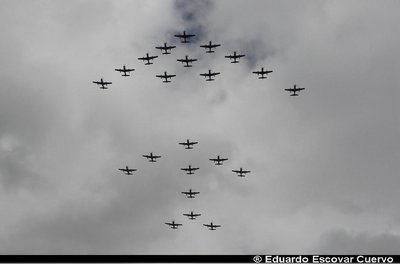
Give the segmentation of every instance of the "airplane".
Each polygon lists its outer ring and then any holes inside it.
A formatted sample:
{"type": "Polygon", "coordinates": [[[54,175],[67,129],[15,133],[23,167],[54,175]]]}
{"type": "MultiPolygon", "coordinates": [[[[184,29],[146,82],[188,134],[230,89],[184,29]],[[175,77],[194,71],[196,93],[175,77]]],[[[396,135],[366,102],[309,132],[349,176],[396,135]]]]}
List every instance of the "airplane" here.
{"type": "Polygon", "coordinates": [[[192,67],[192,65],[188,64],[193,62],[198,60],[196,59],[189,59],[187,55],[186,54],[185,59],[177,59],[177,61],[184,63],[185,63],[187,64],[183,66],[186,67],[192,67]]]}
{"type": "Polygon", "coordinates": [[[101,86],[98,88],[103,89],[108,89],[107,85],[112,84],[112,82],[107,82],[103,81],[102,77],[100,81],[94,81],[92,82],[96,84],[101,86]]]}
{"type": "Polygon", "coordinates": [[[121,169],[120,167],[118,170],[122,171],[127,175],[132,175],[132,172],[138,170],[136,169],[129,169],[127,165],[125,169],[123,168],[121,169]]]}
{"type": "Polygon", "coordinates": [[[238,176],[241,177],[245,177],[246,172],[247,173],[250,173],[251,171],[246,170],[248,171],[242,169],[241,167],[239,170],[232,170],[232,172],[238,173],[238,176]]]}
{"type": "Polygon", "coordinates": [[[188,138],[186,142],[182,142],[178,144],[183,145],[185,146],[185,149],[193,149],[193,145],[198,144],[198,142],[190,142],[188,138]]]}
{"type": "Polygon", "coordinates": [[[144,155],[142,156],[146,158],[150,161],[148,162],[156,162],[156,159],[161,158],[161,156],[152,155],[154,154],[151,152],[150,155],[144,155]]]}
{"type": "Polygon", "coordinates": [[[181,170],[186,171],[188,175],[194,174],[193,170],[194,171],[200,169],[198,168],[192,168],[190,164],[188,167],[189,168],[181,168],[181,170]]]}
{"type": "Polygon", "coordinates": [[[227,158],[220,158],[219,154],[217,157],[218,158],[212,159],[208,159],[215,162],[215,165],[222,165],[222,162],[228,160],[227,158]]]}
{"type": "Polygon", "coordinates": [[[297,88],[296,84],[294,84],[294,88],[284,89],[285,90],[293,93],[289,96],[297,96],[299,95],[295,93],[298,92],[305,89],[306,88],[297,88]]]}
{"type": "Polygon", "coordinates": [[[201,193],[199,192],[192,192],[191,188],[190,190],[189,188],[189,192],[181,192],[181,193],[186,195],[188,199],[189,198],[195,198],[195,195],[201,193]]]}
{"type": "Polygon", "coordinates": [[[167,46],[167,43],[164,43],[164,46],[158,46],[154,48],[158,49],[163,50],[162,54],[170,54],[172,53],[167,51],[174,49],[172,48],[176,48],[176,46],[167,46]]]}
{"type": "Polygon", "coordinates": [[[159,56],[149,56],[149,55],[147,52],[145,57],[142,57],[138,58],[138,60],[147,61],[145,64],[145,65],[149,65],[154,63],[150,62],[152,60],[158,57],[159,56]]]}
{"type": "Polygon", "coordinates": [[[261,74],[262,75],[257,78],[262,79],[263,79],[267,78],[268,77],[263,75],[267,75],[268,73],[272,73],[274,71],[270,70],[272,71],[264,71],[264,70],[263,66],[260,71],[255,71],[252,73],[259,75],[261,74]]]}
{"type": "Polygon", "coordinates": [[[182,226],[182,224],[175,223],[173,220],[172,223],[165,222],[167,223],[164,223],[168,225],[173,229],[178,229],[178,226],[182,226]]]}
{"type": "Polygon", "coordinates": [[[185,213],[182,215],[189,217],[190,220],[195,220],[196,218],[197,217],[202,215],[200,214],[194,214],[192,210],[190,213],[191,214],[185,214],[185,213]]]}
{"type": "Polygon", "coordinates": [[[204,73],[199,75],[207,77],[209,78],[205,80],[207,81],[211,81],[216,80],[212,78],[212,77],[221,73],[217,72],[211,72],[211,70],[209,70],[208,73],[204,73]]]}
{"type": "Polygon", "coordinates": [[[217,227],[221,227],[221,225],[215,225],[211,222],[210,224],[202,224],[205,226],[209,228],[209,230],[216,230],[217,227]]]}
{"type": "Polygon", "coordinates": [[[227,58],[232,59],[234,60],[230,62],[232,63],[236,63],[240,62],[236,59],[238,59],[245,56],[245,55],[236,54],[236,52],[235,50],[233,55],[229,55],[225,56],[227,58]]]}
{"type": "Polygon", "coordinates": [[[193,34],[186,34],[186,31],[183,31],[183,34],[177,34],[173,36],[180,38],[182,44],[183,43],[189,43],[190,38],[196,36],[193,34]]]}
{"type": "Polygon", "coordinates": [[[209,44],[201,45],[199,46],[204,48],[206,49],[206,53],[211,53],[215,52],[215,51],[211,49],[221,46],[221,44],[212,44],[211,40],[210,42],[209,40],[209,44]]]}
{"type": "Polygon", "coordinates": [[[122,69],[116,69],[114,70],[122,73],[123,73],[122,76],[131,76],[128,74],[126,74],[132,71],[135,71],[135,69],[127,69],[125,65],[124,65],[122,69]]]}
{"type": "Polygon", "coordinates": [[[177,75],[168,75],[166,71],[165,71],[163,75],[157,75],[155,76],[163,79],[164,79],[163,81],[164,83],[168,83],[172,81],[167,80],[170,78],[171,80],[173,76],[174,77],[177,75]]]}

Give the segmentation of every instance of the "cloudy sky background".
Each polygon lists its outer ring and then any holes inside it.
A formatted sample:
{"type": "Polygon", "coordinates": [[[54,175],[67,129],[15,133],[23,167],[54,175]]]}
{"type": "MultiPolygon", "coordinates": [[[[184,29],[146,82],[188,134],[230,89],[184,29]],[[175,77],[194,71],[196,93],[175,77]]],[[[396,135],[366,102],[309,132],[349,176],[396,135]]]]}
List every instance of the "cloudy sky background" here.
{"type": "Polygon", "coordinates": [[[395,1],[154,1],[0,1],[0,57],[1,61],[0,118],[0,254],[173,254],[340,253],[397,254],[400,247],[400,164],[399,54],[400,38],[398,32],[400,3],[395,1]],[[184,30],[198,34],[192,44],[180,44],[172,35],[184,30]],[[211,40],[223,45],[213,54],[207,54],[198,46],[211,40]],[[162,55],[154,47],[166,42],[178,45],[171,55],[162,55]],[[200,59],[190,68],[184,68],[176,59],[186,55],[200,59]],[[178,76],[167,85],[154,76],[166,70],[178,76]],[[124,66],[136,68],[131,78],[124,78],[112,70],[124,66]],[[235,51],[246,54],[239,64],[232,64],[224,56],[235,51]],[[199,75],[209,69],[221,72],[214,82],[207,82],[199,75]],[[266,79],[260,80],[251,72],[262,67],[275,71],[266,79]],[[307,89],[297,97],[291,97],[284,89],[296,84],[307,89]],[[189,151],[176,144],[189,138],[200,142],[195,149],[189,151]],[[158,163],[150,163],[140,156],[151,151],[164,157],[158,163]],[[102,78],[113,82],[109,90],[100,90],[91,82],[102,78]],[[230,160],[223,166],[214,166],[208,159],[217,155],[227,156],[230,160]],[[153,65],[147,66],[137,59],[147,53],[158,55],[153,65]],[[201,191],[197,199],[186,199],[180,192],[190,188],[201,191]],[[186,175],[178,169],[190,164],[201,168],[195,175],[186,175]],[[134,176],[126,176],[116,170],[126,165],[139,169],[134,176]],[[241,167],[253,171],[245,178],[238,178],[230,171],[241,167]],[[181,214],[192,210],[203,214],[197,221],[189,221],[181,214]],[[210,232],[201,224],[211,222],[223,225],[218,231],[210,232]],[[182,223],[182,229],[172,230],[163,223],[172,220],[182,223]]]}

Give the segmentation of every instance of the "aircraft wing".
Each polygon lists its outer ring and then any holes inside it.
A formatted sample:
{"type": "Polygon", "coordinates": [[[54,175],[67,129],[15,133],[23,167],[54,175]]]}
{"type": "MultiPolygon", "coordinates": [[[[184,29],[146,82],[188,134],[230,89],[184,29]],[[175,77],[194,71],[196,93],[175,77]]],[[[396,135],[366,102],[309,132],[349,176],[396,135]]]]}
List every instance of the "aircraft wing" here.
{"type": "Polygon", "coordinates": [[[296,88],[296,91],[300,91],[306,89],[304,88],[296,88]]]}
{"type": "Polygon", "coordinates": [[[97,84],[101,84],[101,82],[97,81],[93,81],[93,83],[97,84]]]}
{"type": "Polygon", "coordinates": [[[112,84],[112,82],[103,82],[103,85],[107,85],[112,84]]]}
{"type": "Polygon", "coordinates": [[[145,60],[149,59],[145,57],[142,57],[138,58],[138,60],[145,60]]]}
{"type": "Polygon", "coordinates": [[[244,54],[240,54],[240,55],[235,56],[238,58],[240,58],[246,56],[244,54]]]}
{"type": "Polygon", "coordinates": [[[203,73],[199,75],[203,76],[207,76],[205,77],[210,76],[212,75],[208,73],[207,73],[203,73]]]}
{"type": "Polygon", "coordinates": [[[165,75],[166,78],[169,78],[176,77],[176,75],[165,75]]]}
{"type": "MultiPolygon", "coordinates": [[[[284,89],[284,90],[292,92],[295,91],[293,88],[287,88],[289,89],[284,89]]],[[[297,89],[296,88],[296,90],[297,90],[297,89]]]]}
{"type": "Polygon", "coordinates": [[[115,69],[115,71],[121,72],[125,71],[122,69],[115,69]]]}
{"type": "Polygon", "coordinates": [[[228,55],[224,57],[226,58],[230,58],[231,59],[236,57],[232,55],[228,55]]]}
{"type": "Polygon", "coordinates": [[[262,74],[262,72],[260,71],[255,71],[252,73],[257,74],[262,74]]]}

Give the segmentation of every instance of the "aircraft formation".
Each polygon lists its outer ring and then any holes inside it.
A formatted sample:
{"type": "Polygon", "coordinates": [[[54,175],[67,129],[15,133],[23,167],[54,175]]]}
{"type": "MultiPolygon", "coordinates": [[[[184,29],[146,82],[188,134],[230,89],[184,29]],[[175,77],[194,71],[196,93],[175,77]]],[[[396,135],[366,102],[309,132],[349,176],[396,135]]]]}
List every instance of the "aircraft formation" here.
{"type": "MultiPolygon", "coordinates": [[[[189,199],[196,199],[200,193],[200,191],[190,188],[181,192],[184,196],[189,199]]],[[[187,150],[193,149],[199,142],[195,141],[191,141],[188,139],[185,141],[177,143],[183,146],[187,150]]],[[[228,158],[221,157],[219,154],[217,157],[208,159],[211,161],[217,166],[225,165],[223,162],[228,161],[228,158]]],[[[189,165],[180,169],[188,175],[193,175],[196,171],[200,169],[199,167],[192,167],[192,165],[189,165]]],[[[146,158],[150,162],[155,162],[163,156],[151,153],[142,155],[142,157],[146,158]]],[[[123,172],[123,174],[131,176],[132,174],[138,170],[135,168],[130,168],[127,164],[124,168],[118,168],[119,171],[123,172]]],[[[252,171],[248,170],[245,170],[241,167],[238,169],[231,170],[239,177],[244,177],[252,171]]],[[[190,220],[195,220],[202,215],[191,210],[189,213],[183,213],[182,215],[187,217],[190,220]]],[[[211,222],[210,223],[206,223],[202,224],[210,230],[218,230],[216,229],[222,226],[222,225],[211,222]]],[[[164,223],[173,229],[177,229],[184,224],[179,223],[174,220],[170,222],[166,222],[164,223]]]]}
{"type": "MultiPolygon", "coordinates": [[[[166,55],[171,54],[173,49],[177,49],[177,46],[168,44],[164,41],[163,45],[155,46],[155,49],[161,50],[161,54],[166,55]]],[[[175,34],[174,37],[179,39],[181,43],[186,44],[191,42],[191,38],[195,37],[195,34],[190,34],[185,31],[183,33],[175,34]]],[[[201,48],[204,48],[206,53],[215,53],[216,49],[222,45],[208,40],[208,43],[200,45],[201,48]]],[[[188,54],[183,58],[178,58],[177,61],[182,63],[184,67],[188,68],[193,66],[193,63],[198,60],[195,58],[190,58],[188,54]]],[[[155,77],[161,78],[163,83],[172,83],[172,78],[176,77],[176,74],[171,74],[164,70],[164,73],[155,75],[155,77]]],[[[237,51],[233,51],[233,54],[229,54],[224,57],[230,60],[233,64],[239,63],[241,58],[246,56],[243,54],[239,54],[237,51]]],[[[213,71],[209,68],[208,72],[198,74],[201,76],[204,76],[206,81],[215,81],[215,76],[220,74],[220,72],[213,71]]],[[[150,65],[154,63],[152,62],[160,56],[154,55],[150,55],[147,52],[146,55],[137,59],[143,61],[145,65],[150,65]]],[[[259,79],[266,79],[268,75],[274,71],[270,70],[265,70],[263,66],[261,69],[251,72],[257,75],[259,79]]],[[[120,72],[122,76],[126,77],[130,76],[131,71],[132,72],[136,70],[132,68],[127,68],[124,64],[123,67],[114,70],[120,72]]],[[[299,88],[295,83],[293,88],[287,88],[283,90],[290,92],[290,96],[299,96],[299,92],[306,88],[299,88]]],[[[102,77],[99,81],[93,81],[93,83],[99,85],[99,88],[103,90],[108,89],[108,85],[113,83],[109,81],[104,81],[102,77]]]]}
{"type": "MultiPolygon", "coordinates": [[[[175,59],[176,61],[182,63],[184,68],[190,68],[195,65],[198,59],[186,55],[182,58],[175,59]]],[[[155,47],[155,49],[160,50],[162,55],[169,55],[178,47],[164,42],[163,44],[155,47]]],[[[210,42],[200,45],[200,48],[204,48],[206,53],[213,54],[223,44],[210,42]]],[[[237,51],[233,51],[233,53],[223,56],[232,63],[236,64],[240,62],[241,58],[245,57],[245,54],[241,54],[237,51]]],[[[191,43],[191,38],[195,37],[195,34],[190,34],[185,31],[182,33],[173,35],[178,38],[182,44],[186,44],[191,43]]],[[[217,76],[222,73],[209,69],[204,73],[199,73],[199,76],[205,77],[205,81],[215,81],[217,76]]],[[[152,65],[159,55],[150,55],[149,51],[144,56],[136,58],[144,63],[144,65],[152,65]]],[[[154,76],[160,78],[163,83],[171,83],[173,79],[178,75],[169,73],[166,69],[163,73],[154,76]]],[[[190,188],[181,192],[187,199],[199,199],[200,191],[190,188]]],[[[129,77],[136,70],[123,64],[122,68],[113,69],[120,73],[122,77],[129,77]]],[[[252,71],[252,73],[257,75],[259,79],[265,79],[274,71],[262,68],[259,70],[252,71]]],[[[228,161],[228,158],[217,155],[217,157],[209,158],[209,161],[213,162],[215,166],[223,166],[224,162],[228,161]]],[[[117,169],[126,175],[132,176],[136,174],[138,170],[127,165],[122,168],[117,169]]],[[[98,88],[106,91],[112,83],[111,81],[106,81],[102,78],[98,81],[92,82],[100,87],[98,88]]],[[[148,154],[143,154],[142,157],[147,159],[151,163],[157,162],[162,156],[151,152],[148,154]]],[[[193,175],[201,168],[190,165],[179,169],[189,175],[193,175]]],[[[283,90],[290,92],[290,96],[299,96],[299,92],[305,89],[294,84],[293,88],[287,88],[283,90]]],[[[192,210],[188,212],[181,214],[191,220],[195,220],[203,215],[192,210]]],[[[193,149],[198,142],[188,140],[178,143],[188,150],[193,149]]],[[[239,178],[243,178],[252,171],[241,168],[232,170],[239,178]]],[[[166,225],[173,229],[178,229],[184,225],[173,220],[170,222],[165,222],[166,225]]],[[[210,230],[216,230],[222,226],[221,224],[216,224],[212,222],[202,224],[210,230]]]]}

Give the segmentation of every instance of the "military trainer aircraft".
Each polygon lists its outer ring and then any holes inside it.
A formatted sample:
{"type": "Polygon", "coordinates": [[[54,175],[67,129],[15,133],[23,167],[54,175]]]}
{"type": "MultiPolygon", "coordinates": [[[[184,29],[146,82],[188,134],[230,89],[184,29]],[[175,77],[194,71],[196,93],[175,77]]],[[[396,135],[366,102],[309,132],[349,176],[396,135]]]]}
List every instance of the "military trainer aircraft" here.
{"type": "Polygon", "coordinates": [[[183,145],[185,146],[185,149],[193,149],[193,145],[198,144],[198,142],[190,142],[188,138],[186,142],[181,142],[178,144],[183,145]]]}
{"type": "Polygon", "coordinates": [[[195,195],[201,193],[199,192],[192,192],[192,188],[191,190],[190,188],[188,192],[182,192],[183,195],[184,193],[187,197],[188,198],[195,198],[195,195]]]}
{"type": "Polygon", "coordinates": [[[132,172],[136,171],[138,169],[129,169],[129,168],[127,165],[126,168],[121,168],[117,169],[123,172],[127,175],[132,175],[132,172]]]}
{"type": "Polygon", "coordinates": [[[157,160],[155,159],[161,158],[161,156],[153,155],[152,151],[149,155],[141,155],[144,157],[148,159],[150,163],[151,162],[156,162],[157,160]]]}
{"type": "Polygon", "coordinates": [[[196,214],[192,212],[194,211],[191,211],[190,214],[185,213],[182,215],[186,216],[191,220],[195,220],[196,218],[197,217],[202,215],[200,214],[196,214]]]}
{"type": "Polygon", "coordinates": [[[191,63],[195,61],[197,61],[197,59],[192,59],[188,58],[187,54],[185,57],[185,59],[177,59],[177,61],[184,63],[185,63],[187,64],[183,66],[186,67],[192,67],[192,65],[188,63],[191,63]]]}
{"type": "Polygon", "coordinates": [[[254,71],[253,73],[258,75],[262,75],[257,78],[262,79],[264,79],[268,77],[266,76],[269,72],[270,73],[274,72],[272,70],[270,71],[264,71],[264,70],[263,66],[260,71],[254,71]]]}
{"type": "Polygon", "coordinates": [[[200,169],[198,168],[192,168],[190,164],[188,167],[189,168],[181,168],[181,170],[186,171],[187,174],[190,175],[195,173],[193,171],[200,169]]]}
{"type": "Polygon", "coordinates": [[[209,228],[209,230],[216,230],[217,227],[221,227],[221,225],[215,225],[211,222],[210,224],[202,224],[205,226],[209,228]]]}
{"type": "Polygon", "coordinates": [[[237,173],[239,177],[245,177],[245,174],[249,173],[252,171],[244,170],[241,168],[238,170],[233,170],[231,171],[237,173]]]}
{"type": "Polygon", "coordinates": [[[206,79],[206,81],[211,81],[216,80],[212,78],[212,77],[221,73],[217,72],[211,72],[211,70],[209,70],[208,73],[199,74],[202,76],[204,76],[209,79],[206,79]]]}
{"type": "Polygon", "coordinates": [[[146,65],[154,64],[150,61],[152,60],[158,57],[159,56],[149,56],[149,55],[147,52],[145,57],[142,57],[138,58],[138,60],[147,61],[145,64],[146,65]]]}
{"type": "Polygon", "coordinates": [[[107,85],[112,84],[112,82],[107,82],[103,81],[102,77],[100,81],[94,81],[92,82],[96,84],[101,86],[98,88],[103,89],[108,89],[107,85]]]}
{"type": "Polygon", "coordinates": [[[167,42],[166,44],[165,42],[163,46],[158,46],[154,48],[159,49],[163,51],[162,54],[171,54],[171,52],[168,52],[174,48],[176,48],[176,46],[167,46],[167,42]]]}
{"type": "Polygon", "coordinates": [[[178,226],[182,226],[182,224],[175,223],[173,220],[172,223],[165,222],[167,223],[164,223],[168,225],[173,229],[178,229],[178,226]]]}
{"type": "Polygon", "coordinates": [[[183,43],[188,43],[190,42],[190,38],[196,36],[193,34],[186,34],[186,31],[183,31],[183,34],[178,34],[174,35],[175,37],[180,38],[182,44],[183,43]]]}
{"type": "Polygon", "coordinates": [[[220,158],[219,154],[217,157],[218,158],[213,158],[208,160],[216,162],[215,163],[215,165],[222,165],[222,162],[228,160],[227,158],[220,158]]]}
{"type": "Polygon", "coordinates": [[[165,70],[164,74],[160,75],[156,75],[156,77],[158,77],[165,80],[163,80],[164,83],[168,83],[172,81],[168,80],[169,79],[171,79],[177,75],[168,75],[166,71],[165,70]]]}
{"type": "Polygon", "coordinates": [[[201,45],[199,46],[206,49],[206,53],[212,53],[216,51],[213,50],[211,50],[216,48],[222,45],[220,44],[212,44],[212,41],[209,41],[209,44],[201,45]]]}
{"type": "Polygon", "coordinates": [[[115,71],[117,71],[123,74],[121,75],[123,76],[130,76],[128,73],[135,70],[136,69],[127,69],[125,65],[124,64],[122,69],[115,69],[115,71]]]}
{"type": "Polygon", "coordinates": [[[236,59],[238,59],[245,56],[246,55],[241,54],[237,54],[235,50],[233,55],[229,55],[225,56],[227,58],[232,59],[234,60],[230,62],[232,63],[238,63],[240,62],[236,59]]]}
{"type": "Polygon", "coordinates": [[[293,88],[285,89],[285,90],[293,93],[289,95],[292,96],[297,96],[299,95],[295,93],[298,92],[305,89],[306,88],[297,88],[296,84],[295,83],[293,88]]]}

